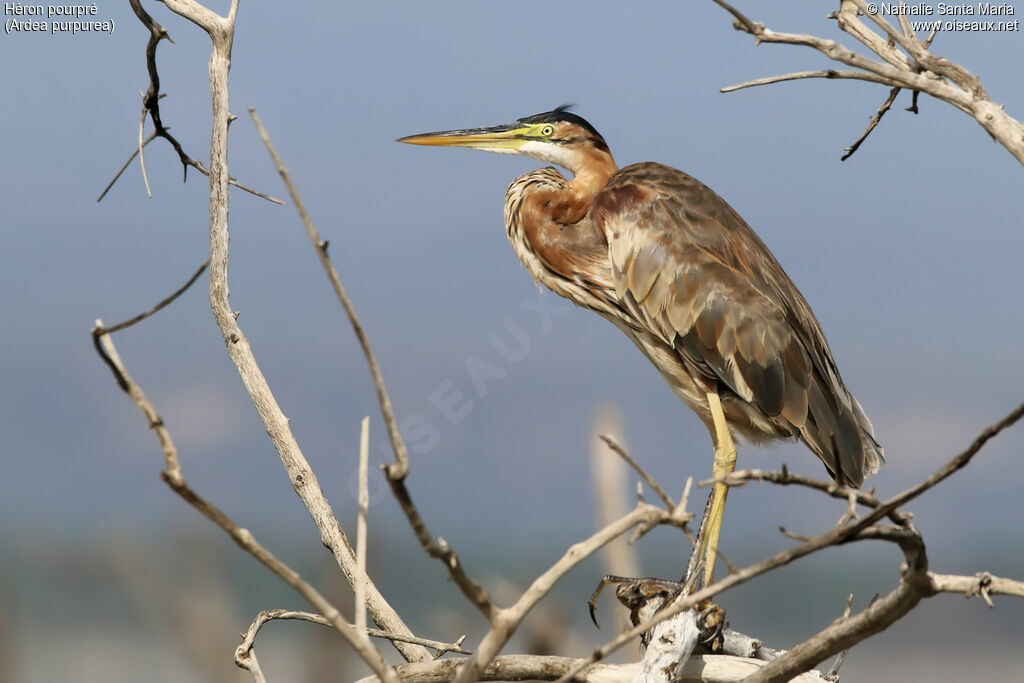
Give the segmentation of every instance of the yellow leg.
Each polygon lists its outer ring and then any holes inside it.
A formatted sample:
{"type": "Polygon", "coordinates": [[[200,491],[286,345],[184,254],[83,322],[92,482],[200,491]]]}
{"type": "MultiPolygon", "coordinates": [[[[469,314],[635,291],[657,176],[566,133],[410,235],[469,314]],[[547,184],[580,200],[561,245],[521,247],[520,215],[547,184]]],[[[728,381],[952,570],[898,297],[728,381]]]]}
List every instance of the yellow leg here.
{"type": "MultiPolygon", "coordinates": [[[[714,425],[716,446],[713,475],[716,479],[725,477],[736,469],[737,452],[730,433],[718,393],[713,391],[707,394],[714,425]]],[[[729,487],[721,483],[715,483],[708,516],[704,545],[704,586],[714,582],[714,570],[724,510],[729,487]]]]}

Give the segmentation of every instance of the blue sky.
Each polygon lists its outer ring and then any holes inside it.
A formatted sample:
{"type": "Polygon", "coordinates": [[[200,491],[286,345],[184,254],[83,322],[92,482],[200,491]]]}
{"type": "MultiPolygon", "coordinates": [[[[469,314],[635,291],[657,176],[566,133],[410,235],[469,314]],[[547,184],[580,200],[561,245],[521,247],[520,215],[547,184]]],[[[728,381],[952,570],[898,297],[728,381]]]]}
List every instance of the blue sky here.
{"type": "MultiPolygon", "coordinates": [[[[537,164],[528,159],[398,146],[393,139],[411,133],[501,123],[570,102],[604,135],[620,165],[654,159],[696,175],[729,201],[763,237],[816,310],[847,382],[873,420],[890,464],[869,482],[888,495],[923,478],[1022,400],[1024,317],[1020,286],[1022,167],[973,121],[944,104],[922,97],[920,115],[908,114],[906,93],[852,160],[838,161],[889,92],[886,88],[851,82],[800,81],[724,95],[718,89],[750,78],[828,66],[811,50],[751,43],[713,3],[328,3],[305,15],[247,1],[240,9],[231,76],[231,170],[241,181],[283,198],[286,194],[245,112],[255,105],[304,195],[374,343],[400,419],[418,415],[436,437],[414,454],[410,486],[433,529],[484,563],[495,543],[539,548],[531,572],[593,527],[586,456],[594,407],[611,403],[622,409],[630,450],[672,490],[709,473],[712,453],[706,432],[623,335],[599,318],[537,289],[503,236],[502,205],[506,184],[537,164]],[[450,422],[429,397],[457,390],[474,403],[457,425],[450,422]],[[530,349],[520,361],[502,359],[490,337],[511,338],[510,328],[526,333],[530,349]],[[501,368],[481,397],[467,372],[467,358],[501,368]],[[547,321],[530,306],[539,298],[559,311],[547,321]]],[[[99,3],[99,16],[115,20],[113,35],[13,34],[0,38],[6,95],[0,101],[4,147],[0,191],[3,201],[0,306],[3,316],[0,411],[5,476],[0,484],[0,536],[59,538],[174,526],[195,516],[158,480],[159,452],[141,417],[94,354],[88,333],[95,317],[113,323],[147,308],[181,284],[207,254],[207,181],[194,172],[184,184],[174,152],[158,141],[146,150],[153,199],[147,198],[136,162],[100,205],[94,200],[136,144],[147,36],[124,3],[99,3]]],[[[371,443],[386,444],[364,362],[292,207],[277,207],[235,190],[232,195],[232,303],[283,408],[343,521],[355,513],[350,486],[360,418],[373,415],[371,443]]],[[[128,367],[156,404],[178,442],[189,481],[260,535],[308,534],[310,525],[221,345],[202,285],[166,311],[115,339],[128,367]]],[[[987,447],[972,467],[913,505],[937,571],[1024,574],[1024,561],[1002,551],[1024,517],[1019,495],[1024,437],[1018,428],[987,447]]],[[[159,47],[164,120],[193,157],[207,158],[210,122],[206,36],[155,3],[150,10],[177,42],[159,47]]],[[[730,499],[723,544],[769,550],[782,545],[777,524],[811,534],[842,511],[828,502],[786,491],[750,486],[730,499]]],[[[1024,52],[1021,33],[943,33],[934,48],[980,75],[990,94],[1020,118],[1024,108],[1019,69],[1024,52]]],[[[776,29],[838,37],[821,4],[803,0],[769,7],[746,2],[746,11],[776,29]]],[[[740,466],[789,467],[819,477],[826,473],[803,445],[784,445],[768,449],[740,448],[740,466]]],[[[376,538],[413,549],[404,521],[383,491],[373,509],[376,538]]]]}

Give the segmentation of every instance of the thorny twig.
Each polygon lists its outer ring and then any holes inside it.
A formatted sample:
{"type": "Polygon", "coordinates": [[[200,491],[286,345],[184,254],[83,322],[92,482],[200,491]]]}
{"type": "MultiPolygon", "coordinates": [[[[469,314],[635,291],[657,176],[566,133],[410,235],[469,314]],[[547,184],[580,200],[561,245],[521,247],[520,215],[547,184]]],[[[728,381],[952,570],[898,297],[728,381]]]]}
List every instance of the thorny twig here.
{"type": "Polygon", "coordinates": [[[858,150],[861,145],[879,124],[882,118],[889,110],[891,106],[902,89],[899,87],[894,87],[887,98],[872,117],[867,128],[857,140],[844,150],[844,153],[839,160],[844,161],[848,159],[858,150]]]}
{"type": "MultiPolygon", "coordinates": [[[[141,0],[128,0],[139,21],[150,31],[150,36],[146,49],[146,60],[150,83],[146,91],[141,93],[143,102],[139,131],[138,145],[128,160],[106,187],[97,199],[99,203],[114,185],[134,158],[138,155],[148,196],[152,196],[143,154],[144,147],[156,137],[162,137],[172,145],[183,166],[183,180],[187,180],[187,169],[191,166],[209,178],[210,172],[202,163],[187,154],[180,143],[170,132],[170,127],[163,124],[160,111],[160,100],[167,95],[160,93],[160,79],[156,61],[156,50],[160,40],[166,39],[174,42],[165,28],[160,24],[142,7],[141,0]],[[147,139],[143,140],[144,127],[147,116],[153,121],[154,131],[147,139]]],[[[283,201],[240,183],[235,179],[229,177],[229,183],[249,193],[277,204],[284,205],[283,201]]]]}
{"type": "MultiPolygon", "coordinates": [[[[840,160],[844,161],[851,157],[877,126],[888,111],[902,89],[901,87],[894,87],[887,98],[872,117],[866,130],[851,146],[846,148],[840,160]]],[[[906,16],[900,13],[899,20],[905,36],[917,45],[919,41],[906,16]]],[[[912,95],[912,103],[906,110],[914,114],[918,114],[918,98],[920,94],[920,90],[913,90],[912,95]]],[[[919,45],[925,49],[930,46],[938,32],[938,28],[934,28],[926,40],[919,45]]],[[[841,27],[849,28],[850,24],[844,21],[850,14],[837,13],[836,17],[841,27]]],[[[856,22],[856,15],[854,11],[853,16],[856,22]]]]}

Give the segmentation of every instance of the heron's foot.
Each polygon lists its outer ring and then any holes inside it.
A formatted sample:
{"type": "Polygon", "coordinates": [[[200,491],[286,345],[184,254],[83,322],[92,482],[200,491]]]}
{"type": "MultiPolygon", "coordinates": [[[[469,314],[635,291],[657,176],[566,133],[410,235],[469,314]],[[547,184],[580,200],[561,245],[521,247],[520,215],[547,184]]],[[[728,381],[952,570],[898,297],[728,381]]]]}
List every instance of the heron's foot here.
{"type": "Polygon", "coordinates": [[[588,601],[588,606],[592,622],[600,628],[596,618],[596,609],[598,600],[605,587],[611,584],[616,584],[616,596],[620,603],[630,611],[630,621],[635,627],[641,623],[640,611],[654,601],[657,601],[653,614],[665,608],[687,589],[686,583],[649,577],[637,578],[607,575],[601,581],[588,601]]]}
{"type": "MultiPolygon", "coordinates": [[[[674,603],[676,599],[692,592],[693,581],[683,582],[653,578],[633,578],[610,575],[603,578],[588,602],[591,618],[597,626],[596,613],[597,601],[604,588],[612,584],[616,585],[616,599],[629,610],[630,623],[637,627],[643,620],[651,618],[674,603]]],[[[725,608],[708,600],[699,603],[693,608],[699,632],[697,647],[699,652],[709,654],[721,653],[724,646],[724,631],[727,626],[725,608]]],[[[642,645],[646,648],[650,635],[649,631],[642,636],[642,645]]]]}
{"type": "Polygon", "coordinates": [[[702,652],[709,654],[717,654],[722,652],[724,645],[724,631],[728,624],[725,619],[726,612],[724,608],[717,604],[706,600],[696,606],[697,614],[697,623],[699,634],[697,647],[702,652]]]}

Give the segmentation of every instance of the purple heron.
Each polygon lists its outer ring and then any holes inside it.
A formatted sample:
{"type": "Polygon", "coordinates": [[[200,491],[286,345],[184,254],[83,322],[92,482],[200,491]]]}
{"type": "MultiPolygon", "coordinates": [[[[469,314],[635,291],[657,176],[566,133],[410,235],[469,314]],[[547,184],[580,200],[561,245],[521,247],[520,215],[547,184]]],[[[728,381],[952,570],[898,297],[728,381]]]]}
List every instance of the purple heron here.
{"type": "MultiPolygon", "coordinates": [[[[844,384],[819,323],[807,302],[761,239],[723,199],[698,180],[674,168],[648,161],[619,169],[604,139],[590,123],[563,107],[494,127],[444,131],[404,137],[399,142],[419,145],[466,147],[499,153],[525,155],[570,171],[571,181],[551,166],[516,177],[507,190],[504,212],[508,236],[520,260],[540,283],[576,304],[601,314],[628,335],[659,371],[677,395],[708,427],[715,447],[714,478],[721,478],[736,468],[735,438],[741,435],[753,443],[798,437],[819,457],[837,484],[857,487],[885,461],[868,417],[844,384]]],[[[712,491],[693,557],[703,559],[704,584],[711,583],[728,487],[719,482],[712,491]]]]}

